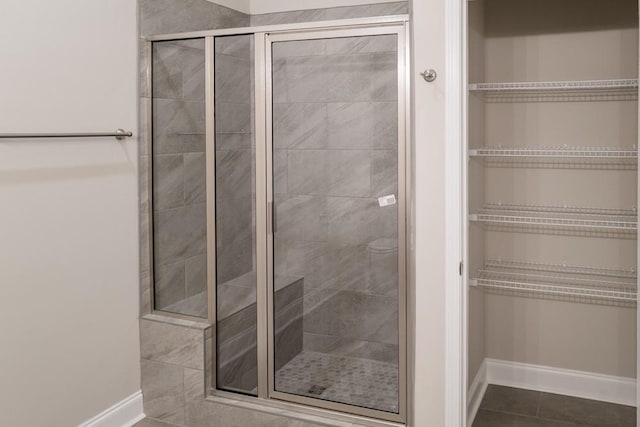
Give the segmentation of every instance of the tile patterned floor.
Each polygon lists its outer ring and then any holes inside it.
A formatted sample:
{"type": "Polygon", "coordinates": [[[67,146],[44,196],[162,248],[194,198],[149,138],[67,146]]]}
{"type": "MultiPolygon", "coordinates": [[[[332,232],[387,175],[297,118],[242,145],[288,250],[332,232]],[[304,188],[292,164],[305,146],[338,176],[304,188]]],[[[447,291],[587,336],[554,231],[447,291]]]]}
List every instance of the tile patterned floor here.
{"type": "Polygon", "coordinates": [[[276,390],[288,393],[348,404],[390,412],[398,412],[398,366],[393,364],[365,359],[337,356],[321,353],[305,351],[296,356],[276,373],[276,390]]]}
{"type": "Polygon", "coordinates": [[[632,407],[554,394],[490,385],[484,397],[472,427],[565,427],[570,426],[631,427],[636,426],[636,409],[632,407]]]}

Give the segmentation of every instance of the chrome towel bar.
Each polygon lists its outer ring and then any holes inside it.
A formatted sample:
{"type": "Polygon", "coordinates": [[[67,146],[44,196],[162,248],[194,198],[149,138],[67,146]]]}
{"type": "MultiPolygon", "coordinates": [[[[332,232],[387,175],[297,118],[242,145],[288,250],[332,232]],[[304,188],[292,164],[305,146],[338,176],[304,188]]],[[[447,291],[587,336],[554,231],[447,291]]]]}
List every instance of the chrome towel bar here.
{"type": "Polygon", "coordinates": [[[0,139],[20,139],[43,138],[78,138],[83,137],[87,138],[100,137],[114,137],[118,140],[122,140],[128,137],[132,137],[133,133],[122,129],[118,129],[114,132],[79,133],[0,133],[0,139]]]}

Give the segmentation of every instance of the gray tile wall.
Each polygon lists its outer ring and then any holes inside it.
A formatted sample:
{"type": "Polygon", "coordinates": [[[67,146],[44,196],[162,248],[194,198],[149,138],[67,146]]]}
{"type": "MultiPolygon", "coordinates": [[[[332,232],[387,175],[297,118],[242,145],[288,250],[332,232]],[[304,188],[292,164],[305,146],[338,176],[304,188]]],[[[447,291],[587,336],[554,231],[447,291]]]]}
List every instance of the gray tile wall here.
{"type": "Polygon", "coordinates": [[[251,26],[318,21],[355,18],[391,15],[409,14],[409,10],[408,1],[391,2],[367,5],[340,7],[305,10],[253,15],[251,17],[251,26]]]}
{"type": "Polygon", "coordinates": [[[204,102],[205,80],[204,68],[205,64],[204,38],[184,41],[157,42],[153,46],[153,118],[152,175],[154,231],[153,244],[155,286],[154,300],[156,309],[196,316],[206,316],[206,231],[205,106],[204,102]]]}
{"type": "MultiPolygon", "coordinates": [[[[167,67],[154,70],[159,84],[154,88],[162,99],[156,100],[156,123],[162,122],[168,131],[156,141],[159,157],[155,173],[158,180],[159,206],[168,211],[159,216],[154,226],[160,225],[161,239],[173,241],[172,228],[189,227],[185,218],[198,218],[202,213],[204,176],[201,172],[204,166],[203,129],[204,100],[203,81],[203,54],[179,43],[160,48],[157,57],[167,67]],[[180,208],[179,203],[181,196],[186,217],[181,218],[175,214],[180,208]],[[171,214],[169,206],[174,206],[175,211],[171,214]],[[177,185],[182,177],[183,187],[177,185]],[[178,130],[182,135],[175,139],[178,130]]],[[[140,109],[140,228],[141,314],[151,313],[151,239],[149,194],[149,179],[151,168],[151,135],[147,130],[151,99],[149,81],[151,53],[143,38],[149,35],[210,29],[247,26],[250,22],[250,16],[205,0],[138,0],[140,48],[140,109]]],[[[202,222],[198,220],[191,231],[191,238],[180,238],[173,251],[165,250],[162,243],[155,244],[166,264],[155,281],[160,292],[159,307],[181,303],[181,296],[187,308],[173,306],[174,310],[191,314],[202,315],[207,306],[198,306],[198,299],[188,301],[187,295],[195,295],[203,290],[202,277],[207,271],[203,269],[202,222]],[[168,260],[181,251],[190,256],[170,267],[168,260]]]]}
{"type": "Polygon", "coordinates": [[[369,359],[395,364],[399,362],[398,343],[398,302],[396,296],[386,296],[358,291],[339,291],[322,304],[305,315],[304,350],[350,357],[369,359]]]}
{"type": "Polygon", "coordinates": [[[148,417],[180,425],[186,425],[188,415],[186,411],[185,398],[197,395],[204,397],[205,360],[204,351],[205,339],[209,332],[206,326],[192,322],[176,323],[171,324],[149,319],[141,319],[140,323],[141,343],[141,364],[142,386],[145,413],[148,417]]]}
{"type": "MultiPolygon", "coordinates": [[[[238,310],[218,322],[217,327],[217,362],[218,386],[223,389],[233,391],[240,391],[253,394],[257,386],[257,364],[256,321],[257,311],[254,295],[253,302],[238,310]]],[[[302,327],[302,306],[303,284],[302,278],[289,283],[276,291],[275,320],[275,340],[282,349],[276,356],[275,365],[277,370],[302,351],[303,334],[302,327]]]]}
{"type": "MultiPolygon", "coordinates": [[[[305,289],[304,308],[305,350],[344,354],[387,361],[397,361],[397,274],[389,278],[384,290],[373,284],[368,244],[382,238],[397,238],[397,206],[380,208],[377,197],[397,193],[397,68],[395,35],[353,38],[279,43],[274,46],[274,189],[277,212],[277,230],[275,242],[275,274],[303,276],[305,289]]],[[[397,255],[391,254],[391,263],[397,263],[397,255]]]]}
{"type": "MultiPolygon", "coordinates": [[[[235,406],[206,400],[205,389],[210,386],[207,380],[210,366],[205,367],[205,361],[211,359],[204,356],[206,349],[205,344],[210,345],[211,329],[205,324],[187,321],[163,319],[158,316],[152,315],[140,320],[141,342],[141,355],[142,388],[145,414],[149,419],[163,421],[177,426],[196,427],[241,426],[290,427],[313,427],[326,426],[326,422],[319,422],[313,417],[281,410],[274,410],[270,413],[245,407],[235,406]]],[[[358,427],[354,424],[339,423],[345,427],[358,427]]]]}
{"type": "Polygon", "coordinates": [[[144,37],[152,35],[225,28],[244,27],[249,25],[250,19],[248,15],[226,7],[204,0],[138,0],[139,10],[139,28],[140,36],[144,37]]]}
{"type": "MultiPolygon", "coordinates": [[[[217,264],[217,278],[219,285],[228,282],[254,270],[255,224],[255,146],[253,113],[254,95],[254,54],[253,37],[248,35],[217,38],[215,48],[215,106],[216,150],[217,264]]],[[[220,301],[221,304],[232,304],[232,301],[220,301]]]]}

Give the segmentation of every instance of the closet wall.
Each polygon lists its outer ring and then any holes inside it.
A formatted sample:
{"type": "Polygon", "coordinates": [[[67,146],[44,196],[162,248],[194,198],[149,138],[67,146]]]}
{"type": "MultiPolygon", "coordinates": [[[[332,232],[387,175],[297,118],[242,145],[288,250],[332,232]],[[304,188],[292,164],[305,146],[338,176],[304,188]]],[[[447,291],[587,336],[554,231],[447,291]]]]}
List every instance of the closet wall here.
{"type": "MultiPolygon", "coordinates": [[[[468,80],[472,82],[485,82],[485,47],[484,38],[485,0],[468,2],[468,32],[469,36],[468,59],[468,80]]],[[[469,373],[468,378],[469,384],[473,381],[485,357],[484,310],[485,296],[481,289],[470,287],[469,292],[469,325],[468,329],[469,341],[469,373]]],[[[483,97],[470,96],[468,100],[468,110],[469,144],[470,148],[479,148],[484,144],[485,124],[485,106],[483,97]]],[[[485,175],[484,164],[480,162],[468,162],[469,192],[468,208],[470,212],[474,212],[482,207],[485,199],[484,190],[485,175]]],[[[475,272],[483,268],[485,243],[484,231],[481,227],[469,227],[469,234],[469,272],[475,272]]]]}
{"type": "MultiPolygon", "coordinates": [[[[469,83],[492,82],[540,82],[638,78],[638,14],[636,1],[568,0],[487,0],[469,2],[469,83]]],[[[542,294],[482,291],[483,287],[472,287],[470,291],[469,331],[470,337],[469,378],[473,379],[483,359],[490,358],[628,377],[636,377],[636,304],[542,294]]],[[[538,92],[509,96],[471,91],[469,98],[469,147],[612,147],[635,149],[637,142],[637,94],[627,91],[538,92]]],[[[622,161],[548,158],[544,159],[480,158],[472,156],[469,161],[469,210],[472,214],[487,204],[545,206],[542,215],[548,217],[549,207],[574,207],[632,210],[637,206],[637,169],[634,161],[622,161]]],[[[633,232],[569,227],[527,227],[472,221],[469,228],[470,278],[482,276],[482,266],[487,260],[512,261],[552,265],[613,269],[629,272],[636,268],[637,242],[633,232]]]]}

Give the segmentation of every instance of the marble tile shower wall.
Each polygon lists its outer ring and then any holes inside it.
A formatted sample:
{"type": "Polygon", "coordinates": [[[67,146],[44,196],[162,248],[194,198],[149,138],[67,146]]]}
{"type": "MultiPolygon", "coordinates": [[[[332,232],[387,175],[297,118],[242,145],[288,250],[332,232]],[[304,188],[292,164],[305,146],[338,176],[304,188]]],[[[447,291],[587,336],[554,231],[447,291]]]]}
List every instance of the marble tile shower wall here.
{"type": "Polygon", "coordinates": [[[340,352],[350,351],[349,355],[397,360],[397,315],[397,284],[384,295],[369,288],[368,244],[382,238],[397,238],[397,211],[394,207],[380,208],[377,197],[397,193],[397,53],[395,36],[366,37],[288,42],[274,44],[273,62],[274,74],[274,187],[277,210],[277,229],[275,250],[276,274],[303,276],[305,291],[304,349],[313,351],[340,352]],[[390,321],[382,333],[365,333],[363,329],[383,327],[373,318],[382,314],[375,307],[391,310],[381,317],[390,321]],[[342,327],[318,329],[316,323],[327,324],[332,316],[341,318],[342,327]],[[356,320],[349,329],[345,318],[356,320]],[[345,308],[338,313],[336,306],[345,308]]]}
{"type": "MultiPolygon", "coordinates": [[[[150,117],[151,89],[148,84],[151,67],[150,61],[151,53],[143,38],[151,35],[221,28],[248,26],[251,18],[247,15],[205,0],[139,0],[140,72],[139,89],[140,95],[139,122],[140,136],[140,228],[141,314],[151,313],[151,244],[149,182],[151,163],[151,134],[147,131],[152,118],[150,117]]],[[[177,101],[180,84],[178,80],[185,75],[192,78],[184,83],[188,97],[198,97],[190,100],[190,112],[197,114],[195,104],[203,106],[204,95],[196,94],[197,89],[194,84],[204,82],[201,78],[203,70],[199,63],[191,62],[196,68],[188,69],[176,64],[176,59],[185,56],[196,62],[194,52],[178,45],[165,48],[158,53],[167,55],[170,67],[164,70],[165,95],[170,97],[158,102],[167,108],[154,111],[165,115],[156,119],[177,123],[182,120],[183,130],[193,130],[191,135],[166,134],[166,154],[182,153],[182,166],[183,182],[191,181],[194,185],[184,193],[185,200],[194,204],[202,198],[201,187],[202,180],[193,173],[203,166],[203,135],[197,135],[203,123],[190,122],[189,128],[184,127],[187,109],[176,109],[177,101]]],[[[179,275],[176,290],[169,290],[156,301],[161,306],[175,300],[182,290],[187,294],[186,287],[186,271],[184,281],[177,270],[172,273],[179,275]]],[[[200,289],[202,269],[201,257],[195,257],[189,262],[191,271],[190,292],[200,289]]],[[[164,162],[165,170],[176,172],[166,177],[165,182],[179,182],[179,160],[177,156],[172,159],[166,158],[164,162]]],[[[197,217],[203,208],[193,206],[190,213],[197,217]]],[[[163,75],[162,69],[156,69],[156,76],[163,75]]],[[[169,215],[165,215],[166,225],[171,223],[169,215]]],[[[169,284],[170,275],[165,275],[165,284],[169,284]]],[[[179,194],[173,193],[170,197],[178,199],[179,194]]],[[[174,216],[174,224],[181,221],[174,216]]],[[[200,241],[199,237],[194,236],[194,241],[200,241]]],[[[195,255],[202,255],[202,251],[195,255]]]]}
{"type": "MultiPolygon", "coordinates": [[[[207,400],[205,390],[211,386],[207,373],[212,369],[210,365],[211,357],[207,354],[211,346],[211,328],[199,322],[177,319],[168,319],[163,316],[149,315],[140,321],[141,339],[141,373],[145,415],[149,418],[179,426],[195,427],[248,426],[279,427],[320,427],[329,425],[320,418],[282,410],[273,410],[269,413],[248,407],[245,402],[243,407],[207,400]]],[[[361,427],[359,424],[344,423],[339,424],[344,427],[361,427]]]]}
{"type": "MultiPolygon", "coordinates": [[[[253,102],[254,96],[253,37],[248,35],[217,38],[215,44],[215,109],[216,143],[217,269],[217,280],[219,284],[224,284],[254,270],[255,212],[255,162],[254,115],[253,102]]],[[[233,301],[220,301],[226,304],[238,304],[233,301]]]]}
{"type": "Polygon", "coordinates": [[[251,26],[282,24],[287,23],[307,22],[368,17],[407,14],[409,13],[409,5],[408,1],[399,1],[395,2],[382,3],[366,5],[326,8],[264,14],[251,15],[251,26]]]}
{"type": "Polygon", "coordinates": [[[204,38],[184,41],[161,42],[153,44],[153,144],[152,155],[154,242],[155,307],[159,309],[197,316],[203,311],[195,307],[183,307],[182,301],[206,291],[206,219],[205,150],[204,130],[205,122],[204,85],[204,38]]]}
{"type": "Polygon", "coordinates": [[[235,10],[204,0],[138,0],[139,14],[139,31],[141,38],[152,35],[225,28],[244,27],[250,24],[250,16],[235,10]]]}

